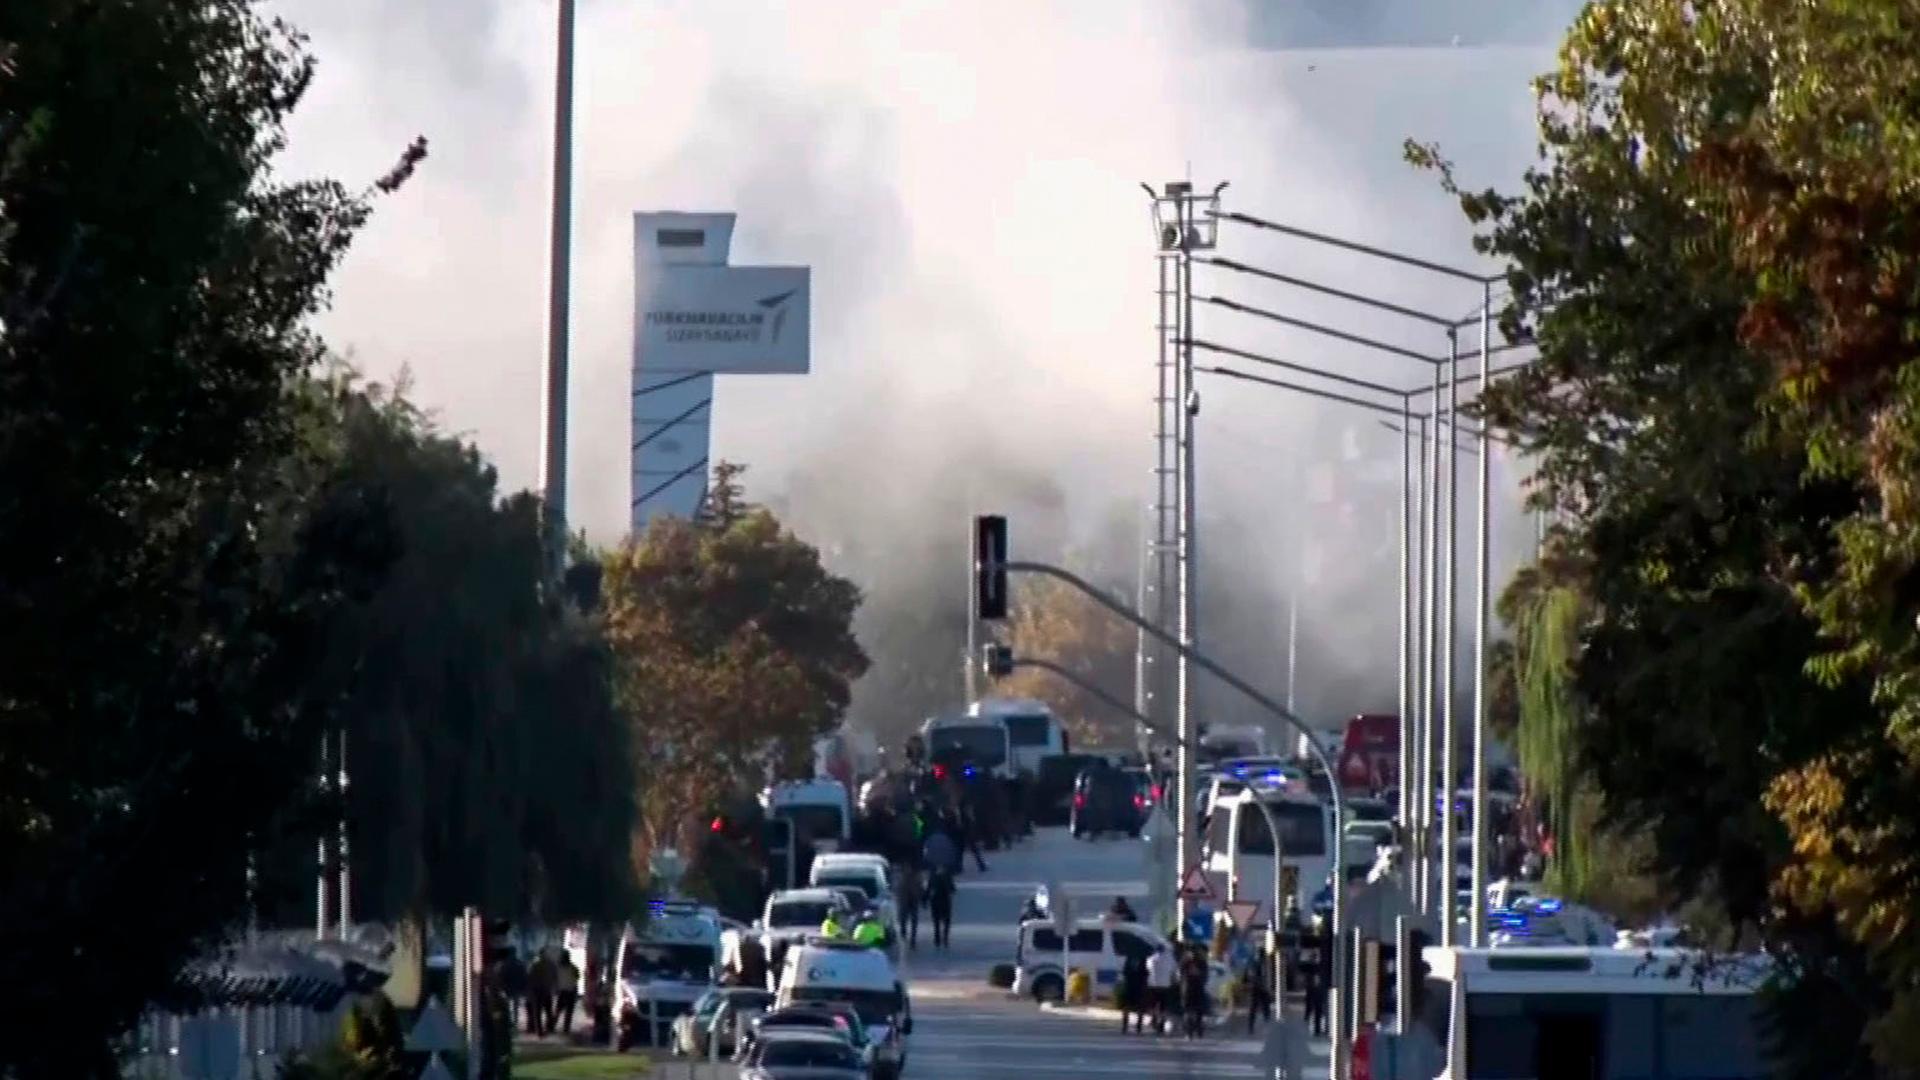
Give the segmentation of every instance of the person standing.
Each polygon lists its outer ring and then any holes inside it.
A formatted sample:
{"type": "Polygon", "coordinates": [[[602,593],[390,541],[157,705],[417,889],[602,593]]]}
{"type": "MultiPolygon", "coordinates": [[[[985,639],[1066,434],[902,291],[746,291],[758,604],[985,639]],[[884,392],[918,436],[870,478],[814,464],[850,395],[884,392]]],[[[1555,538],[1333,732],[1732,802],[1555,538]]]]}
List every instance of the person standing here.
{"type": "Polygon", "coordinates": [[[1196,947],[1188,955],[1182,966],[1180,991],[1185,1019],[1184,1032],[1187,1039],[1201,1039],[1204,1035],[1206,1014],[1208,1006],[1207,978],[1208,969],[1204,953],[1196,947]]]}
{"type": "Polygon", "coordinates": [[[1242,972],[1241,987],[1242,995],[1247,1002],[1247,1029],[1249,1034],[1254,1033],[1258,1018],[1271,1022],[1273,1018],[1272,1000],[1269,973],[1271,969],[1268,959],[1269,954],[1262,952],[1242,972]]]}
{"type": "Polygon", "coordinates": [[[927,896],[931,917],[935,948],[945,949],[949,947],[955,890],[955,883],[951,873],[944,870],[935,870],[929,880],[927,896]]]}
{"type": "Polygon", "coordinates": [[[1303,953],[1301,976],[1305,985],[1304,1008],[1305,1019],[1310,1033],[1317,1037],[1326,1035],[1327,1022],[1329,958],[1328,942],[1319,925],[1320,921],[1316,916],[1315,927],[1308,940],[1311,944],[1303,953]]]}
{"type": "Polygon", "coordinates": [[[1135,953],[1125,958],[1120,977],[1120,1004],[1123,1034],[1134,1031],[1145,1032],[1149,1007],[1149,984],[1148,961],[1146,956],[1135,953]]]}
{"type": "Polygon", "coordinates": [[[1170,1013],[1174,1011],[1173,1001],[1176,966],[1168,946],[1162,945],[1147,959],[1148,1003],[1152,1010],[1154,1031],[1157,1036],[1164,1035],[1170,1013]]]}
{"type": "Polygon", "coordinates": [[[556,972],[556,1012],[561,1033],[570,1035],[574,1013],[579,997],[581,973],[568,954],[562,953],[556,972]]]}
{"type": "Polygon", "coordinates": [[[544,946],[537,951],[528,968],[526,1008],[529,1033],[537,1037],[549,1034],[557,972],[544,946]]]}
{"type": "Polygon", "coordinates": [[[917,949],[917,935],[919,920],[919,911],[924,899],[924,890],[922,872],[917,866],[909,865],[901,868],[897,890],[897,905],[902,934],[906,937],[909,950],[917,949]]]}

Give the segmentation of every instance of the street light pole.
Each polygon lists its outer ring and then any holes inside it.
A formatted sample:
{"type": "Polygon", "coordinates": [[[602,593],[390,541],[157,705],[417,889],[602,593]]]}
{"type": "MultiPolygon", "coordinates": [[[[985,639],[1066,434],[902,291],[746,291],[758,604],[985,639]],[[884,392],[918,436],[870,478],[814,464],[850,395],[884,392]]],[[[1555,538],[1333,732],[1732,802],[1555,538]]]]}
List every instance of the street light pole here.
{"type": "Polygon", "coordinates": [[[1443,372],[1437,366],[1434,371],[1427,450],[1430,471],[1427,487],[1424,590],[1426,656],[1421,720],[1419,792],[1421,804],[1417,814],[1419,823],[1420,910],[1431,917],[1435,914],[1434,831],[1436,809],[1433,777],[1440,680],[1440,540],[1441,456],[1440,446],[1443,372]]]}
{"type": "Polygon", "coordinates": [[[551,564],[556,575],[565,566],[567,535],[567,434],[568,424],[570,245],[575,0],[558,0],[552,200],[551,204],[548,332],[542,464],[543,496],[551,564]]]}
{"type": "Polygon", "coordinates": [[[1457,772],[1457,731],[1454,702],[1457,612],[1458,482],[1458,444],[1454,433],[1458,415],[1458,351],[1457,333],[1449,331],[1448,414],[1434,422],[1446,425],[1447,497],[1444,580],[1441,714],[1442,720],[1441,771],[1441,859],[1442,863],[1440,941],[1443,946],[1457,945],[1454,870],[1458,823],[1453,796],[1457,772]]]}
{"type": "Polygon", "coordinates": [[[1410,474],[1412,431],[1410,400],[1403,398],[1401,409],[1402,425],[1399,513],[1399,536],[1400,558],[1397,655],[1400,740],[1397,765],[1399,797],[1397,817],[1402,826],[1403,844],[1408,814],[1408,795],[1412,772],[1408,765],[1413,737],[1411,707],[1415,690],[1411,677],[1413,633],[1410,605],[1412,601],[1412,567],[1411,516],[1412,486],[1410,474]]]}
{"type": "Polygon", "coordinates": [[[1489,649],[1490,493],[1490,462],[1493,448],[1486,405],[1489,383],[1491,284],[1483,292],[1477,428],[1480,450],[1478,469],[1474,679],[1472,766],[1472,817],[1473,841],[1471,847],[1470,943],[1475,947],[1487,946],[1487,845],[1491,836],[1487,814],[1488,794],[1487,757],[1488,689],[1486,684],[1489,649]]]}

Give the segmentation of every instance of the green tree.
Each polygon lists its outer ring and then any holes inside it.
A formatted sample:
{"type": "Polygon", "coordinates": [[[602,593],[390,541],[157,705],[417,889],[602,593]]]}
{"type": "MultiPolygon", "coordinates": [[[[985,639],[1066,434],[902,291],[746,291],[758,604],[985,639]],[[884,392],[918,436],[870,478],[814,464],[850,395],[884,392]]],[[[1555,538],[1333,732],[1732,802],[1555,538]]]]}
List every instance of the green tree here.
{"type": "MultiPolygon", "coordinates": [[[[441,434],[403,395],[342,378],[337,384],[337,463],[322,497],[343,506],[377,506],[390,525],[395,560],[378,589],[336,611],[328,626],[326,654],[310,673],[315,693],[334,703],[333,716],[349,735],[349,816],[357,916],[385,920],[451,913],[469,904],[494,912],[545,919],[610,917],[628,912],[633,891],[626,843],[634,813],[626,727],[612,702],[611,660],[597,616],[547,581],[538,502],[525,493],[502,498],[494,470],[472,444],[441,434]]],[[[296,856],[306,845],[295,844],[285,898],[298,913],[310,899],[310,867],[296,856]]]]}
{"type": "MultiPolygon", "coordinates": [[[[1006,625],[1005,640],[1018,656],[1052,660],[1123,701],[1131,699],[1134,674],[1134,635],[1123,622],[1073,588],[1049,578],[1016,582],[1012,612],[1006,625]]],[[[1135,721],[1054,674],[1034,669],[1021,669],[994,685],[990,692],[1003,696],[1033,698],[1047,702],[1069,730],[1076,747],[1133,748],[1135,721]]]]}
{"type": "MultiPolygon", "coordinates": [[[[1792,888],[1812,868],[1807,831],[1781,801],[1815,812],[1835,805],[1835,784],[1791,787],[1843,760],[1852,776],[1861,762],[1835,753],[1877,746],[1870,665],[1809,661],[1830,654],[1835,625],[1819,607],[1820,583],[1846,579],[1845,525],[1875,501],[1857,474],[1828,467],[1836,443],[1791,409],[1796,376],[1771,353],[1768,334],[1781,267],[1752,254],[1778,223],[1743,212],[1739,173],[1752,164],[1749,130],[1790,93],[1775,68],[1835,54],[1803,35],[1835,29],[1794,4],[1625,1],[1591,4],[1569,36],[1558,69],[1540,81],[1543,158],[1518,196],[1461,192],[1466,213],[1485,228],[1481,248],[1511,261],[1514,298],[1502,322],[1509,335],[1533,334],[1541,361],[1492,396],[1492,415],[1540,454],[1540,494],[1569,521],[1566,554],[1580,562],[1569,706],[1577,777],[1593,783],[1604,821],[1651,836],[1664,891],[1675,900],[1713,898],[1731,926],[1763,932],[1790,961],[1792,993],[1817,1007],[1784,1012],[1798,1075],[1870,1075],[1858,1036],[1867,1017],[1884,1009],[1889,967],[1869,976],[1858,949],[1833,933],[1850,924],[1843,893],[1792,888]],[[1800,902],[1789,911],[1776,902],[1783,887],[1800,902]]],[[[1905,63],[1882,55],[1895,38],[1862,30],[1869,8],[1892,20],[1890,5],[1836,3],[1856,22],[1850,61],[1822,72],[1905,63]]],[[[1775,146],[1786,161],[1809,162],[1825,155],[1813,125],[1775,146]]],[[[1898,801],[1882,790],[1862,821],[1896,822],[1898,801]]],[[[1861,128],[1859,113],[1827,137],[1846,146],[1861,128]]],[[[1438,164],[1430,148],[1410,147],[1416,160],[1438,164]]],[[[1771,192],[1792,203],[1799,193],[1776,183],[1771,192]]],[[[1807,262],[1820,273],[1857,268],[1807,262]]],[[[1905,872],[1891,862],[1882,881],[1905,872]]]]}
{"type": "MultiPolygon", "coordinates": [[[[13,1031],[60,1034],[0,1044],[0,1075],[113,1076],[109,1042],[189,957],[236,922],[244,911],[247,852],[278,833],[311,768],[319,711],[303,681],[331,605],[380,573],[380,523],[368,508],[306,504],[325,462],[306,425],[314,414],[303,378],[320,353],[304,322],[324,300],[324,280],[368,215],[371,195],[325,181],[280,184],[269,171],[312,71],[299,39],[240,0],[56,0],[0,6],[0,567],[0,657],[0,1007],[13,1031]]],[[[395,188],[425,150],[418,143],[378,188],[395,188]]]]}
{"type": "Polygon", "coordinates": [[[768,510],[748,505],[733,482],[740,470],[717,471],[713,491],[727,493],[727,513],[708,512],[697,522],[664,517],[605,557],[601,594],[608,635],[617,662],[617,700],[633,726],[633,752],[641,795],[634,854],[640,865],[658,848],[671,847],[692,856],[705,817],[734,797],[752,794],[768,776],[808,775],[813,740],[837,726],[849,703],[851,685],[869,662],[851,630],[861,594],[855,585],[826,571],[816,550],[792,535],[768,510]]]}

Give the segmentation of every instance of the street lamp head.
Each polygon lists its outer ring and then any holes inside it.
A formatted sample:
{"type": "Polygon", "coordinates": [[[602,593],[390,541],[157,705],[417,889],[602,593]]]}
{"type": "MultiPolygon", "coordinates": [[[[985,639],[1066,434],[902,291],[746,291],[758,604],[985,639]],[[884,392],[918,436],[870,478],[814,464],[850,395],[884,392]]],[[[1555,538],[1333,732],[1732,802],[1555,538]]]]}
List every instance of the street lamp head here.
{"type": "Polygon", "coordinates": [[[1185,404],[1187,412],[1189,416],[1197,416],[1200,411],[1200,397],[1197,390],[1189,390],[1187,395],[1185,404]]]}

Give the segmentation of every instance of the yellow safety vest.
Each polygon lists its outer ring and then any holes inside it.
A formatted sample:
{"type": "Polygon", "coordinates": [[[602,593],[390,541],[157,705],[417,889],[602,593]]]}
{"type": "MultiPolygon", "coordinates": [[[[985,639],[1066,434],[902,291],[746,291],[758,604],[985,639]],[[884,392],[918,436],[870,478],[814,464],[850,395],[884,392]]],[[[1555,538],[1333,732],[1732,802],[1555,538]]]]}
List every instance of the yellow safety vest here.
{"type": "Polygon", "coordinates": [[[830,914],[823,922],[821,926],[821,935],[829,937],[842,937],[846,935],[846,930],[835,915],[830,914]]]}
{"type": "Polygon", "coordinates": [[[853,931],[853,939],[856,944],[864,946],[878,946],[884,941],[886,930],[877,920],[867,920],[859,923],[853,931]]]}

